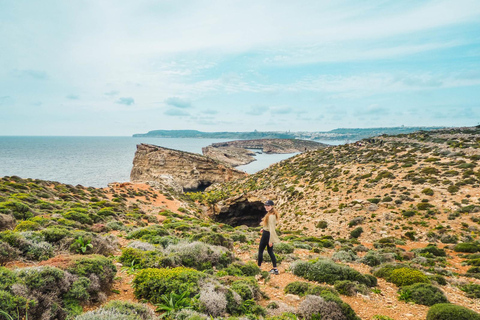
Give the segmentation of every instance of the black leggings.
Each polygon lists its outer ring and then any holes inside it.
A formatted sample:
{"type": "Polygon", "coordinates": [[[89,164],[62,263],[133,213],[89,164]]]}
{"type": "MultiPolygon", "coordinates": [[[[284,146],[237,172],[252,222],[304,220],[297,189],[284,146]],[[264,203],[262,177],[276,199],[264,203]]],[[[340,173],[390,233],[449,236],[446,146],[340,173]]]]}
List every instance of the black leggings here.
{"type": "Polygon", "coordinates": [[[272,261],[273,267],[276,268],[276,258],[273,252],[273,245],[271,248],[269,245],[270,232],[264,230],[262,234],[262,235],[259,246],[258,259],[258,266],[261,266],[263,259],[263,253],[265,249],[266,247],[268,252],[268,253],[272,261]]]}

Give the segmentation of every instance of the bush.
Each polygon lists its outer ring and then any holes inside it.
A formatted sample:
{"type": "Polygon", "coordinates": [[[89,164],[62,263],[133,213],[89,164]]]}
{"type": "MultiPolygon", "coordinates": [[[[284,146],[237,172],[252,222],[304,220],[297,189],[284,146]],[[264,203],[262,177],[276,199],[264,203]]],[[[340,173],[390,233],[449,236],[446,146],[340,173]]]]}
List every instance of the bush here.
{"type": "Polygon", "coordinates": [[[29,207],[26,205],[20,202],[14,201],[8,201],[6,202],[0,202],[0,211],[1,209],[5,209],[7,210],[2,213],[11,213],[18,220],[26,220],[33,217],[34,216],[29,207]]]}
{"type": "Polygon", "coordinates": [[[359,284],[358,282],[354,282],[349,280],[342,280],[344,281],[339,281],[335,282],[334,287],[337,292],[344,295],[350,296],[354,296],[357,292],[364,293],[364,294],[368,293],[368,288],[363,284],[359,284]]]}
{"type": "Polygon", "coordinates": [[[360,236],[363,232],[364,231],[362,227],[358,227],[354,229],[354,230],[350,232],[350,236],[351,238],[355,238],[355,239],[360,237],[360,236]]]}
{"type": "Polygon", "coordinates": [[[178,268],[166,269],[156,269],[150,268],[139,271],[133,281],[134,292],[135,296],[139,299],[143,298],[153,303],[159,303],[162,295],[167,293],[174,292],[177,294],[187,292],[191,295],[198,293],[199,289],[198,285],[198,281],[206,277],[206,275],[194,269],[182,267],[176,267],[178,268]]]}
{"type": "Polygon", "coordinates": [[[260,274],[261,271],[257,264],[251,261],[250,261],[246,263],[246,264],[242,262],[237,262],[233,263],[226,268],[221,271],[228,275],[237,276],[254,276],[258,274],[260,274]]]}
{"type": "Polygon", "coordinates": [[[154,225],[146,227],[137,229],[129,233],[126,238],[129,239],[139,239],[143,240],[147,242],[152,242],[150,241],[156,238],[154,237],[160,237],[169,235],[169,233],[166,229],[161,226],[157,225],[154,225]]]}
{"type": "Polygon", "coordinates": [[[376,285],[376,278],[372,276],[364,275],[357,271],[347,266],[337,264],[330,260],[322,259],[318,259],[317,261],[309,262],[301,261],[293,263],[291,267],[294,274],[305,278],[309,280],[320,282],[324,282],[332,284],[339,280],[346,280],[357,281],[371,287],[376,285]]]}
{"type": "Polygon", "coordinates": [[[0,241],[0,266],[4,266],[7,262],[14,261],[21,252],[7,243],[2,241],[0,241]]]}
{"type": "Polygon", "coordinates": [[[415,302],[413,303],[429,306],[439,303],[448,303],[447,299],[443,292],[438,288],[430,284],[424,283],[416,283],[416,284],[405,286],[399,289],[399,300],[407,302],[415,302]]]}
{"type": "Polygon", "coordinates": [[[345,251],[341,250],[336,252],[332,255],[332,260],[336,262],[340,261],[345,262],[351,262],[356,261],[357,257],[352,251],[345,251]]]}
{"type": "Polygon", "coordinates": [[[290,254],[294,252],[294,246],[288,243],[282,242],[281,243],[275,244],[274,247],[275,252],[277,252],[283,254],[290,254]]]}
{"type": "Polygon", "coordinates": [[[310,295],[320,295],[322,292],[327,291],[332,293],[333,294],[338,295],[338,293],[333,289],[329,287],[325,286],[320,286],[311,284],[306,282],[297,281],[289,283],[286,287],[285,286],[284,292],[288,294],[293,294],[301,296],[310,295]]]}
{"type": "Polygon", "coordinates": [[[93,224],[93,221],[88,214],[85,213],[77,210],[71,210],[62,215],[64,216],[63,217],[70,220],[76,221],[82,224],[86,224],[90,225],[93,224]]]}
{"type": "Polygon", "coordinates": [[[85,313],[76,317],[75,320],[108,320],[112,319],[119,320],[154,320],[158,319],[153,311],[152,311],[145,305],[139,303],[135,303],[126,301],[111,301],[104,306],[98,309],[91,311],[85,313]]]}
{"type": "Polygon", "coordinates": [[[32,221],[22,221],[15,227],[14,232],[33,231],[38,230],[41,228],[40,224],[32,221]]]}
{"type": "Polygon", "coordinates": [[[428,277],[420,271],[418,270],[407,268],[400,268],[392,271],[390,275],[386,280],[393,283],[399,287],[411,285],[417,283],[429,283],[428,277]]]}
{"type": "Polygon", "coordinates": [[[467,297],[471,298],[480,299],[480,285],[478,284],[477,284],[472,283],[468,284],[460,286],[460,289],[466,293],[467,297]]]}
{"type": "Polygon", "coordinates": [[[368,253],[359,261],[362,263],[372,267],[377,266],[383,263],[388,262],[392,262],[396,259],[395,258],[394,254],[390,253],[383,253],[375,251],[368,251],[368,253]]]}
{"type": "Polygon", "coordinates": [[[98,278],[100,287],[103,291],[108,290],[111,286],[114,278],[116,274],[117,270],[115,266],[110,259],[100,255],[90,255],[92,256],[78,258],[72,261],[72,265],[67,269],[70,272],[79,276],[90,277],[93,275],[98,278]]]}
{"type": "Polygon", "coordinates": [[[434,191],[430,188],[426,188],[422,190],[422,193],[429,196],[433,196],[434,195],[434,191]]]}
{"type": "Polygon", "coordinates": [[[298,308],[298,313],[306,319],[345,320],[360,320],[360,319],[349,305],[345,303],[337,296],[331,293],[326,292],[320,296],[316,296],[308,295],[298,308]]]}
{"type": "Polygon", "coordinates": [[[460,244],[456,244],[454,248],[454,251],[459,252],[473,253],[478,252],[480,251],[480,245],[476,243],[458,243],[460,244]]]}
{"type": "Polygon", "coordinates": [[[57,242],[61,240],[71,233],[72,232],[68,229],[64,227],[56,226],[50,226],[40,231],[41,235],[45,238],[45,241],[52,243],[57,242]]]}
{"type": "Polygon", "coordinates": [[[221,268],[225,267],[232,262],[233,256],[231,252],[224,247],[220,246],[215,246],[200,242],[195,242],[191,243],[181,243],[167,247],[164,253],[172,255],[176,265],[180,265],[193,268],[200,270],[210,269],[214,266],[221,268]]]}
{"type": "Polygon", "coordinates": [[[453,320],[451,319],[460,320],[480,320],[480,314],[473,311],[467,308],[452,304],[446,303],[444,304],[436,304],[430,308],[427,314],[426,320],[453,320]]]}
{"type": "Polygon", "coordinates": [[[421,255],[426,256],[427,254],[431,255],[435,257],[446,257],[446,253],[444,249],[441,249],[439,248],[435,245],[428,245],[427,247],[415,250],[421,255]]]}

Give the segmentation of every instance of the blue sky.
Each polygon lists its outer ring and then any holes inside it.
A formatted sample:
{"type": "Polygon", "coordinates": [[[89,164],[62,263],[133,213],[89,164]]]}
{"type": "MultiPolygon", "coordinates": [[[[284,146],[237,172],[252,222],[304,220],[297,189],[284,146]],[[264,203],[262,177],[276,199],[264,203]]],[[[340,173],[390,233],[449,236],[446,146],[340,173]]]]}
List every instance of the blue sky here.
{"type": "Polygon", "coordinates": [[[480,0],[428,1],[286,1],[282,0],[202,1],[93,0],[23,1],[0,0],[0,135],[128,135],[159,129],[195,129],[205,131],[284,131],[325,131],[340,127],[419,126],[471,126],[480,123],[480,0]]]}

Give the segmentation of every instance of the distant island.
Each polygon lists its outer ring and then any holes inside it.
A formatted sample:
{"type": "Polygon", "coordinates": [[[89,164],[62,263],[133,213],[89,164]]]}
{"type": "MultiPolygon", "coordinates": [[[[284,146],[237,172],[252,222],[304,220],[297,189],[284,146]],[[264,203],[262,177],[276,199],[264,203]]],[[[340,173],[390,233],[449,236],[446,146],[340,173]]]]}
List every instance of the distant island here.
{"type": "Polygon", "coordinates": [[[264,132],[256,130],[252,132],[205,132],[194,130],[155,130],[142,134],[134,134],[133,137],[147,137],[170,138],[199,138],[222,139],[293,139],[316,140],[344,140],[355,141],[385,134],[391,135],[402,134],[406,134],[418,131],[428,131],[446,128],[444,127],[403,127],[356,128],[338,128],[330,131],[322,132],[301,132],[279,131],[266,131],[264,132]]]}

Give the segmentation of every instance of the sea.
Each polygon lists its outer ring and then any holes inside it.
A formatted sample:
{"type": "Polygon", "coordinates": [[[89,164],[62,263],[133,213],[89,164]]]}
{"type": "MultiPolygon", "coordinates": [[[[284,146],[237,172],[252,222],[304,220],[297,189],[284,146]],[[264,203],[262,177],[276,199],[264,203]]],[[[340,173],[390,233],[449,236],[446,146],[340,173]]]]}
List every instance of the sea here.
{"type": "MultiPolygon", "coordinates": [[[[0,136],[0,177],[14,175],[23,178],[39,179],[59,182],[74,185],[82,185],[86,187],[104,187],[113,182],[128,182],[137,144],[144,143],[201,154],[201,149],[213,143],[229,141],[225,139],[167,138],[133,137],[98,137],[10,136],[0,136]]],[[[296,155],[297,154],[266,154],[257,149],[256,161],[236,168],[249,173],[254,173],[266,168],[272,164],[296,155]]],[[[326,143],[336,145],[343,141],[331,141],[326,143]]]]}

